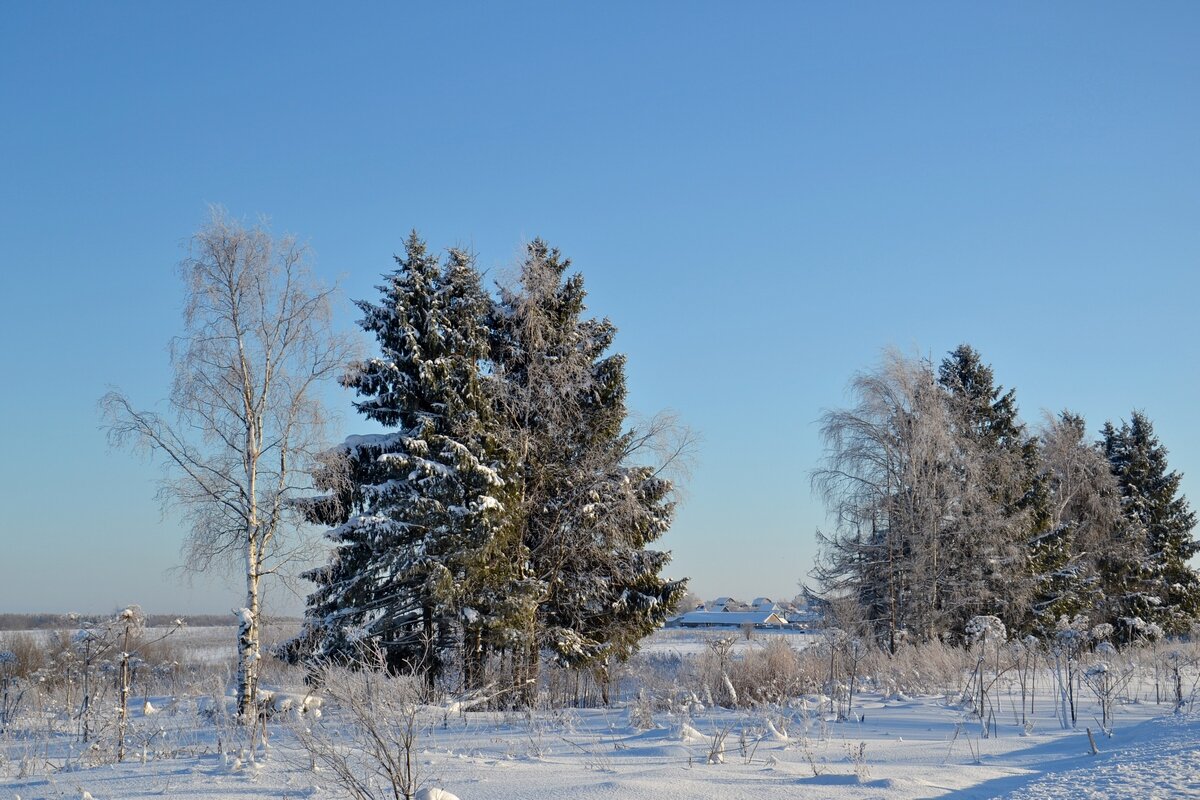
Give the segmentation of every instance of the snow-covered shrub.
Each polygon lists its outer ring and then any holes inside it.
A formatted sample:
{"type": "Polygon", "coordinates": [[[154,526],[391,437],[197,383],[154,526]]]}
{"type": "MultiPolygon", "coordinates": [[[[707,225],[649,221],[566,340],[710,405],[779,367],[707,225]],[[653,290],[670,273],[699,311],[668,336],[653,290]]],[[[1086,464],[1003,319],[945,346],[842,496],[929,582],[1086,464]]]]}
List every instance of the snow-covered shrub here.
{"type": "Polygon", "coordinates": [[[1007,637],[1006,627],[998,617],[990,615],[980,615],[972,618],[965,627],[965,633],[968,641],[974,644],[982,644],[1004,642],[1007,637]]]}
{"type": "Polygon", "coordinates": [[[735,691],[743,706],[759,703],[780,703],[814,688],[819,680],[813,669],[806,670],[805,658],[782,637],[769,637],[762,646],[747,649],[740,660],[732,663],[729,676],[735,691]]]}
{"type": "Polygon", "coordinates": [[[292,728],[318,780],[356,800],[371,800],[379,797],[414,798],[423,783],[417,748],[423,712],[430,709],[422,703],[424,688],[421,681],[410,676],[395,676],[369,669],[350,669],[338,666],[321,670],[318,681],[326,699],[324,718],[333,718],[336,728],[328,729],[314,716],[308,715],[298,720],[292,728]]]}
{"type": "Polygon", "coordinates": [[[1157,624],[1153,622],[1148,622],[1139,617],[1122,617],[1120,621],[1122,627],[1125,640],[1131,643],[1140,642],[1153,642],[1161,640],[1165,635],[1163,629],[1157,624]]]}
{"type": "Polygon", "coordinates": [[[1085,670],[1083,674],[1084,681],[1096,696],[1100,704],[1102,716],[1101,724],[1104,732],[1108,735],[1112,736],[1112,722],[1113,706],[1118,689],[1130,679],[1131,671],[1124,674],[1110,666],[1108,662],[1100,661],[1085,670]]]}
{"type": "Polygon", "coordinates": [[[861,781],[867,780],[870,776],[865,754],[866,748],[866,742],[859,742],[858,745],[852,745],[847,742],[845,745],[848,758],[854,766],[855,775],[861,781]]]}
{"type": "Polygon", "coordinates": [[[644,687],[629,705],[628,716],[630,726],[636,730],[650,730],[656,727],[654,716],[654,701],[644,687]]]}
{"type": "Polygon", "coordinates": [[[53,658],[55,653],[61,646],[59,638],[51,632],[38,633],[16,632],[0,636],[0,650],[10,653],[11,659],[5,670],[14,678],[27,678],[47,666],[53,658]]]}
{"type": "Polygon", "coordinates": [[[1179,649],[1173,649],[1166,655],[1172,683],[1175,711],[1180,712],[1184,706],[1183,675],[1184,670],[1191,660],[1179,649]]]}
{"type": "Polygon", "coordinates": [[[869,650],[863,664],[863,674],[870,677],[878,690],[888,696],[915,696],[925,694],[943,694],[956,693],[961,689],[963,673],[975,664],[965,649],[936,640],[917,644],[901,644],[893,654],[882,648],[869,650]]]}
{"type": "Polygon", "coordinates": [[[1041,640],[1030,634],[1020,640],[1012,639],[1007,646],[1008,656],[1016,669],[1021,695],[1021,703],[1020,722],[1027,733],[1032,731],[1032,725],[1027,714],[1032,715],[1035,709],[1035,704],[1038,668],[1044,654],[1044,650],[1041,640]]]}
{"type": "Polygon", "coordinates": [[[1058,688],[1060,716],[1060,722],[1064,728],[1073,727],[1077,724],[1077,706],[1076,687],[1080,656],[1089,639],[1089,630],[1088,620],[1082,614],[1069,619],[1065,614],[1056,622],[1055,633],[1051,653],[1055,669],[1054,673],[1058,688]]]}
{"type": "Polygon", "coordinates": [[[704,652],[694,658],[684,659],[679,668],[678,683],[684,690],[685,700],[695,696],[707,704],[742,708],[767,704],[784,703],[800,695],[817,691],[824,683],[829,660],[816,648],[798,650],[790,644],[787,637],[763,635],[736,655],[732,648],[734,640],[729,637],[712,639],[704,652]]]}
{"type": "Polygon", "coordinates": [[[984,722],[983,733],[985,739],[988,734],[987,719],[994,718],[995,711],[990,701],[989,692],[1006,670],[1000,662],[1005,650],[1003,646],[1007,639],[1007,629],[998,617],[991,615],[980,615],[972,618],[965,627],[964,633],[977,660],[971,683],[962,698],[973,702],[977,716],[984,722]]]}
{"type": "Polygon", "coordinates": [[[734,668],[733,647],[737,640],[731,636],[718,636],[707,639],[705,651],[696,659],[696,669],[691,675],[693,683],[689,688],[701,697],[707,705],[718,705],[726,707],[736,707],[739,701],[739,697],[730,675],[734,668]]]}
{"type": "Polygon", "coordinates": [[[15,717],[24,695],[24,690],[16,676],[17,658],[16,654],[10,650],[0,649],[0,733],[6,731],[10,723],[15,717]]]}
{"type": "Polygon", "coordinates": [[[653,712],[681,713],[690,702],[698,684],[695,660],[673,652],[644,652],[636,655],[630,660],[624,673],[624,697],[644,698],[651,703],[653,712]]]}
{"type": "Polygon", "coordinates": [[[1089,638],[1094,644],[1107,643],[1114,632],[1114,626],[1107,623],[1101,623],[1092,627],[1088,634],[1089,638]]]}

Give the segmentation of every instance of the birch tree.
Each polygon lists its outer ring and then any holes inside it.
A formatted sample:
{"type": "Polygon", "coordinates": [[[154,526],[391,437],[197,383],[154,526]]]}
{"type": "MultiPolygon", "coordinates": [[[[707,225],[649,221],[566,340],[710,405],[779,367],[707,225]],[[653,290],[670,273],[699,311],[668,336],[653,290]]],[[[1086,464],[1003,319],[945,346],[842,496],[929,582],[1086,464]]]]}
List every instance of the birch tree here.
{"type": "Polygon", "coordinates": [[[948,394],[938,384],[929,361],[909,359],[890,349],[877,368],[855,375],[848,390],[856,402],[852,407],[827,411],[820,420],[826,455],[821,466],[812,473],[812,485],[825,502],[834,527],[818,534],[821,549],[814,574],[832,595],[853,597],[876,637],[894,651],[899,638],[906,635],[928,640],[962,628],[963,617],[978,607],[987,590],[978,578],[978,560],[987,556],[979,541],[996,524],[989,519],[979,449],[958,433],[948,394]]]}
{"type": "Polygon", "coordinates": [[[1053,636],[1058,619],[1085,614],[1094,622],[1107,621],[1106,583],[1113,585],[1126,580],[1125,571],[1113,567],[1135,559],[1138,552],[1130,535],[1131,531],[1122,521],[1118,486],[1103,453],[1087,439],[1085,418],[1065,410],[1058,415],[1045,417],[1039,436],[1042,471],[1040,478],[1046,497],[1046,530],[1030,542],[1030,566],[1036,591],[1032,611],[1031,628],[1044,638],[1053,636]]]}
{"type": "Polygon", "coordinates": [[[190,238],[188,253],[178,268],[185,287],[184,333],[172,341],[171,356],[175,374],[165,413],[139,409],[120,391],[109,392],[101,402],[111,444],[142,450],[160,459],[164,469],[159,499],[180,511],[191,525],[186,552],[188,568],[204,569],[221,562],[235,564],[245,579],[245,598],[238,614],[237,707],[242,721],[253,719],[258,687],[263,579],[274,572],[288,552],[284,544],[293,521],[293,497],[309,488],[308,469],[321,446],[325,415],[316,387],[339,372],[350,355],[349,340],[330,331],[331,289],[313,281],[307,266],[307,249],[292,237],[274,238],[261,223],[249,228],[214,208],[208,222],[190,238]]]}

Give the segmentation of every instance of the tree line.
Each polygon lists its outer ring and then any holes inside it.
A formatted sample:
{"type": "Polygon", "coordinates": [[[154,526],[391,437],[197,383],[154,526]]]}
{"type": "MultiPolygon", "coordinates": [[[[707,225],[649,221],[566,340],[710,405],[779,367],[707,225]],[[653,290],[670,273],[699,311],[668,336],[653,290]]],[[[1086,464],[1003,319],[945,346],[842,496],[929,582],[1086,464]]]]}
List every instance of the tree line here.
{"type": "MultiPolygon", "coordinates": [[[[112,618],[108,615],[87,614],[19,613],[0,613],[0,631],[63,630],[78,630],[83,626],[97,624],[112,618]]],[[[151,614],[143,616],[145,627],[177,627],[181,622],[189,627],[214,627],[231,626],[235,622],[227,615],[206,614],[194,615],[151,614]]]]}
{"type": "MultiPolygon", "coordinates": [[[[118,390],[102,399],[110,439],[162,457],[161,498],[189,521],[188,566],[234,563],[245,580],[245,602],[237,611],[237,706],[244,721],[256,714],[264,578],[289,574],[305,549],[293,533],[310,523],[327,527],[329,562],[304,574],[313,584],[301,632],[282,652],[306,663],[363,661],[476,693],[492,691],[514,706],[533,703],[545,656],[607,684],[607,670],[666,620],[686,591],[686,583],[661,577],[670,555],[653,547],[674,521],[675,487],[668,476],[691,442],[668,415],[633,424],[626,406],[625,356],[612,351],[617,329],[609,320],[586,316],[584,279],[558,251],[539,239],[528,244],[514,279],[489,292],[471,254],[454,248],[436,256],[414,231],[374,300],[359,300],[360,326],[375,342],[371,358],[331,327],[331,289],[312,279],[304,246],[216,211],[190,242],[179,271],[185,286],[185,330],[171,345],[175,373],[166,413],[139,410],[118,390]],[[372,428],[329,450],[319,384],[335,377],[355,393],[354,408],[372,428]]],[[[977,352],[963,344],[938,365],[892,353],[850,383],[856,404],[823,416],[826,458],[812,476],[836,523],[824,533],[816,574],[829,594],[851,604],[866,627],[893,650],[902,639],[958,638],[975,616],[997,615],[1011,629],[1045,633],[1080,616],[1111,624],[1125,639],[1183,632],[1200,611],[1200,580],[1190,567],[1195,519],[1148,419],[1138,411],[1091,443],[1082,417],[1065,411],[1032,433],[1019,419],[1014,392],[1001,389],[977,352]]]]}
{"type": "Polygon", "coordinates": [[[827,411],[820,421],[826,456],[811,477],[831,516],[832,528],[817,532],[821,551],[814,573],[830,597],[838,598],[876,639],[894,651],[903,640],[962,639],[972,617],[996,616],[1012,631],[1048,637],[1064,624],[1109,624],[1122,641],[1185,633],[1200,615],[1200,578],[1187,562],[1200,548],[1192,536],[1197,517],[1180,491],[1181,475],[1167,467],[1167,453],[1144,412],[1135,411],[1121,424],[1104,423],[1098,440],[1089,440],[1085,419],[1069,410],[1046,418],[1035,432],[1020,421],[1014,390],[1004,391],[977,351],[964,343],[937,364],[889,350],[876,368],[856,374],[850,383],[853,406],[827,411]]]}

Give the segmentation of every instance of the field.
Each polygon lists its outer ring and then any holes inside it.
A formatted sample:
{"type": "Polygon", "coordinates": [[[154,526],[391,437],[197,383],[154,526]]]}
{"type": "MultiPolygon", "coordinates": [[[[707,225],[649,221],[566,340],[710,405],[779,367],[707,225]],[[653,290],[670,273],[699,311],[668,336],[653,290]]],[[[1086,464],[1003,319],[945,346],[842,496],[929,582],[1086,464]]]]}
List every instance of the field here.
{"type": "MultiPolygon", "coordinates": [[[[596,707],[595,686],[576,675],[548,670],[542,706],[532,711],[466,709],[460,698],[415,701],[403,707],[411,714],[414,786],[439,787],[464,800],[534,798],[784,798],[1185,797],[1200,794],[1200,718],[1191,714],[1197,687],[1196,650],[1191,644],[1157,644],[1116,652],[1080,652],[1074,664],[1011,647],[969,652],[938,646],[903,651],[894,658],[841,646],[834,637],[818,634],[757,634],[752,638],[685,631],[660,631],[620,675],[611,707],[596,707]],[[1063,694],[1069,677],[1076,721],[1063,694]]],[[[358,677],[343,675],[327,692],[311,694],[298,669],[269,663],[269,687],[276,691],[263,745],[232,721],[227,697],[233,632],[230,628],[185,629],[159,643],[133,680],[123,762],[116,763],[112,668],[96,669],[90,711],[81,711],[81,679],[51,675],[54,664],[18,679],[9,660],[0,738],[0,798],[256,798],[353,796],[313,751],[313,742],[354,759],[364,754],[363,721],[335,697],[358,677]],[[79,732],[88,718],[88,742],[79,732]]],[[[379,709],[394,682],[375,682],[379,709]]],[[[42,633],[41,645],[52,650],[54,636],[42,633]]],[[[10,633],[0,651],[16,652],[10,633]]]]}

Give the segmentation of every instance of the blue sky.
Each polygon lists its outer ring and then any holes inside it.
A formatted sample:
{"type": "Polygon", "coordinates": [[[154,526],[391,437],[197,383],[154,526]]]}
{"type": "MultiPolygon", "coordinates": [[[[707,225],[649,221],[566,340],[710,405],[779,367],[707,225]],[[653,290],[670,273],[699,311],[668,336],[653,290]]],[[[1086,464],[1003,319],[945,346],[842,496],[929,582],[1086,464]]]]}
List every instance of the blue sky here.
{"type": "MultiPolygon", "coordinates": [[[[106,447],[94,404],[110,384],[147,406],[165,397],[170,379],[166,342],[181,329],[180,245],[214,203],[310,241],[320,275],[341,280],[347,298],[368,298],[411,227],[436,247],[469,245],[494,275],[513,264],[523,242],[540,235],[563,250],[586,276],[592,312],[618,324],[618,349],[628,353],[632,408],[648,413],[669,406],[704,437],[699,463],[667,545],[699,594],[790,596],[810,568],[823,511],[808,490],[808,472],[821,458],[816,421],[823,409],[845,403],[845,382],[891,344],[937,358],[964,340],[979,348],[1005,386],[1014,386],[1025,419],[1067,406],[1086,415],[1092,429],[1143,407],[1185,476],[1184,490],[1200,502],[1200,429],[1195,420],[1200,329],[1195,310],[1200,278],[1200,8],[1193,4],[681,3],[357,5],[348,13],[313,4],[19,4],[8,7],[0,31],[0,376],[0,487],[0,611],[102,611],[134,601],[153,611],[222,611],[238,604],[236,589],[214,576],[187,584],[165,570],[180,562],[181,525],[154,502],[155,467],[106,447]]],[[[343,434],[362,427],[339,393],[343,434]]],[[[339,318],[347,329],[355,317],[347,302],[339,318]]]]}

